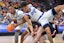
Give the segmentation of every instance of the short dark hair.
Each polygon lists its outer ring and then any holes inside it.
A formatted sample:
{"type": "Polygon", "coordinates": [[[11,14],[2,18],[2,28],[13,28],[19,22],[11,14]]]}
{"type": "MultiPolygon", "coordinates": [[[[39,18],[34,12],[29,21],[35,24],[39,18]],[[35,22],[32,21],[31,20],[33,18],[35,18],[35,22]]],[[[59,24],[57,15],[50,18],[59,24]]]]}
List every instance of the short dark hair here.
{"type": "Polygon", "coordinates": [[[21,8],[24,7],[29,4],[28,2],[24,1],[20,3],[20,6],[21,8]]]}

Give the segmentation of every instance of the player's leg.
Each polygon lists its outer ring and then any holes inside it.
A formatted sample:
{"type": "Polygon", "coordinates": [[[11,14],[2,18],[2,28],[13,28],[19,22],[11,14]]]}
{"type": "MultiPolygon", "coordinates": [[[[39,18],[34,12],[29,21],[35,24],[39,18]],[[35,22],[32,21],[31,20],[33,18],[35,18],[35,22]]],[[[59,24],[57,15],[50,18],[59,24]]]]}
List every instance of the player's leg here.
{"type": "Polygon", "coordinates": [[[25,32],[22,33],[20,41],[21,39],[21,42],[19,43],[23,43],[24,39],[24,37],[28,34],[29,35],[31,33],[29,28],[27,26],[25,32]]]}
{"type": "MultiPolygon", "coordinates": [[[[41,36],[39,42],[42,43],[47,43],[45,42],[45,38],[44,34],[47,34],[45,32],[41,34],[43,35],[41,36]]],[[[55,29],[51,26],[50,28],[52,36],[53,39],[56,35],[56,30],[53,30],[55,29]]]]}
{"type": "Polygon", "coordinates": [[[18,43],[18,39],[21,28],[20,24],[19,27],[18,25],[15,29],[16,31],[15,34],[15,43],[18,43]]]}
{"type": "MultiPolygon", "coordinates": [[[[50,28],[48,24],[50,23],[47,23],[48,21],[47,15],[45,15],[49,12],[45,13],[44,16],[47,17],[43,19],[42,17],[41,24],[43,27],[44,30],[45,28],[45,32],[47,33],[48,38],[50,42],[51,43],[53,43],[53,41],[50,28]],[[47,18],[47,19],[46,20],[46,18],[47,18]]],[[[50,9],[50,11],[51,11],[51,10],[50,9]]]]}
{"type": "Polygon", "coordinates": [[[41,26],[38,28],[37,35],[35,36],[34,43],[36,43],[40,38],[43,31],[44,33],[44,28],[43,30],[41,26]]]}
{"type": "Polygon", "coordinates": [[[58,15],[59,18],[61,14],[62,15],[64,12],[64,5],[59,5],[57,6],[52,9],[52,14],[55,15],[53,16],[58,15]]]}
{"type": "MultiPolygon", "coordinates": [[[[41,24],[36,22],[36,24],[34,23],[36,25],[33,25],[34,31],[36,33],[34,39],[34,43],[38,43],[38,41],[39,41],[42,34],[43,31],[44,33],[44,30],[41,25],[41,24]]],[[[44,41],[43,39],[42,43],[44,41]]]]}
{"type": "MultiPolygon", "coordinates": [[[[36,34],[40,34],[37,32],[40,31],[42,29],[39,30],[39,28],[41,25],[40,24],[36,22],[38,24],[33,23],[33,25],[35,36],[34,34],[33,38],[36,39],[38,40],[37,41],[33,40],[36,42],[33,43],[41,43],[39,41],[40,39],[41,37],[37,37],[38,35],[36,34]],[[38,39],[36,38],[40,38],[39,39],[38,39]]],[[[43,41],[41,42],[43,43],[43,41]]]]}
{"type": "Polygon", "coordinates": [[[50,28],[52,36],[53,39],[56,35],[57,31],[57,29],[53,22],[48,23],[50,24],[50,28]]]}
{"type": "Polygon", "coordinates": [[[53,43],[53,41],[51,33],[50,26],[48,24],[44,27],[46,32],[46,33],[50,42],[51,43],[53,43]]]}
{"type": "Polygon", "coordinates": [[[25,35],[29,32],[26,31],[22,33],[21,37],[20,41],[21,39],[20,43],[23,43],[25,35]]]}
{"type": "Polygon", "coordinates": [[[56,34],[56,30],[54,30],[52,34],[52,38],[55,38],[56,34]]]}
{"type": "Polygon", "coordinates": [[[42,16],[41,19],[39,21],[45,30],[48,36],[48,39],[49,39],[50,43],[53,43],[52,34],[51,34],[50,26],[47,25],[47,22],[49,24],[49,22],[53,20],[53,14],[56,14],[55,10],[54,9],[51,9],[49,10],[43,14],[44,18],[42,16]],[[53,13],[52,13],[52,10],[53,10],[53,13]],[[49,21],[49,20],[51,20],[49,21]]]}
{"type": "MultiPolygon", "coordinates": [[[[52,37],[53,39],[56,35],[56,29],[54,29],[54,28],[51,23],[50,28],[52,37]]],[[[45,37],[42,35],[47,34],[45,32],[43,33],[42,34],[41,40],[42,39],[41,41],[40,39],[41,43],[43,43],[41,42],[46,43],[45,41],[45,37]],[[43,40],[43,41],[42,42],[42,40],[43,40]]]]}
{"type": "Polygon", "coordinates": [[[55,12],[58,13],[60,12],[58,11],[62,11],[64,9],[64,5],[59,5],[55,7],[54,8],[55,12]]]}
{"type": "Polygon", "coordinates": [[[15,35],[15,43],[18,43],[18,38],[20,31],[21,30],[16,30],[15,35]]]}
{"type": "Polygon", "coordinates": [[[45,41],[45,37],[46,36],[42,35],[39,40],[39,43],[47,43],[45,41]]]}

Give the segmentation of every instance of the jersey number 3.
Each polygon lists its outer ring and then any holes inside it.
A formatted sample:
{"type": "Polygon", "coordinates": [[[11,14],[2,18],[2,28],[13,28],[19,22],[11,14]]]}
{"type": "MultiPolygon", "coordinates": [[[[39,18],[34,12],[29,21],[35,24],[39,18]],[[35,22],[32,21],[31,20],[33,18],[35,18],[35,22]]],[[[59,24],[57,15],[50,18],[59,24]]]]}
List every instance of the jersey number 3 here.
{"type": "Polygon", "coordinates": [[[34,15],[36,12],[34,8],[33,11],[32,10],[31,15],[34,15]]]}

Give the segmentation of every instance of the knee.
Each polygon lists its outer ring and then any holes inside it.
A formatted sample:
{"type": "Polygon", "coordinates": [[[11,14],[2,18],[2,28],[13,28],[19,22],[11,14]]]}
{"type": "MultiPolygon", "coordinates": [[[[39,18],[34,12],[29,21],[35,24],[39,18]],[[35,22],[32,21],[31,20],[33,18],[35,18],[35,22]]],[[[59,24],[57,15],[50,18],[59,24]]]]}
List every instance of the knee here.
{"type": "Polygon", "coordinates": [[[47,35],[51,35],[51,32],[50,31],[46,31],[47,35]]]}
{"type": "Polygon", "coordinates": [[[51,31],[49,27],[48,26],[45,30],[47,34],[48,32],[48,34],[52,32],[51,31]]]}
{"type": "Polygon", "coordinates": [[[23,37],[27,34],[24,33],[22,33],[22,37],[23,37]]]}
{"type": "Polygon", "coordinates": [[[22,36],[25,36],[25,34],[22,34],[22,36]]]}
{"type": "Polygon", "coordinates": [[[41,36],[41,33],[37,33],[38,36],[41,36]]]}

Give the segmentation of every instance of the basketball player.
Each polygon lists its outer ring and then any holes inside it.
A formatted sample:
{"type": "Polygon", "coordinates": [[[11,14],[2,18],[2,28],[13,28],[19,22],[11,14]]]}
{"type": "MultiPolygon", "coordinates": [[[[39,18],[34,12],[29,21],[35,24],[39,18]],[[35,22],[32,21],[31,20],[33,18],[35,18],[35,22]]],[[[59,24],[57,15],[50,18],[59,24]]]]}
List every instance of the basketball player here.
{"type": "MultiPolygon", "coordinates": [[[[32,6],[32,4],[30,4],[27,2],[22,2],[21,5],[22,8],[25,13],[30,13],[28,14],[31,18],[31,21],[35,21],[40,23],[43,28],[46,32],[48,36],[48,38],[50,42],[50,43],[54,43],[53,42],[50,30],[49,21],[50,18],[55,18],[52,16],[55,16],[57,14],[61,15],[64,11],[63,8],[64,10],[64,5],[59,5],[51,9],[46,12],[43,13],[35,8],[35,7],[32,6]]],[[[43,32],[41,28],[40,31],[41,29],[40,34],[38,34],[34,40],[34,43],[36,43],[39,38],[40,37],[42,32],[43,32]]],[[[51,21],[52,21],[52,20],[51,19],[51,21]]]]}
{"type": "MultiPolygon", "coordinates": [[[[34,29],[33,30],[35,34],[34,34],[33,38],[35,38],[37,35],[38,30],[43,27],[40,26],[42,25],[36,22],[32,22],[32,25],[34,29]]],[[[24,39],[24,38],[28,33],[30,36],[30,29],[28,28],[29,29],[25,30],[26,31],[22,33],[21,42],[22,43],[23,43],[24,39]]],[[[45,38],[44,35],[39,37],[41,38],[37,41],[37,43],[38,43],[38,41],[41,43],[44,43],[45,42],[44,39],[45,38]],[[41,39],[44,41],[39,40],[41,39]],[[43,37],[44,38],[42,38],[42,37],[43,37]]],[[[39,33],[38,32],[38,34],[39,34],[39,33]]]]}
{"type": "Polygon", "coordinates": [[[16,40],[15,38],[15,43],[18,43],[18,37],[20,30],[21,28],[22,30],[22,23],[23,25],[26,21],[27,23],[27,24],[30,29],[32,36],[33,34],[33,29],[30,19],[28,19],[28,16],[24,14],[21,10],[15,10],[11,5],[8,9],[9,13],[7,13],[7,17],[8,17],[12,20],[11,24],[15,24],[15,28],[16,32],[15,31],[15,36],[16,40]]]}
{"type": "MultiPolygon", "coordinates": [[[[50,23],[52,22],[48,23],[50,24],[50,28],[52,36],[52,38],[55,38],[56,34],[56,25],[55,27],[54,22],[50,23]]],[[[37,32],[39,28],[40,26],[41,28],[41,24],[36,22],[32,22],[32,25],[34,29],[34,32],[37,33],[37,32]]],[[[46,34],[45,30],[44,33],[43,32],[40,38],[37,42],[38,43],[38,42],[41,43],[45,43],[45,39],[44,35],[46,34]]],[[[26,31],[22,33],[21,42],[22,43],[23,43],[24,39],[25,36],[29,33],[30,33],[29,29],[26,29],[28,30],[24,30],[26,31]]],[[[34,35],[36,36],[37,34],[34,35]]],[[[33,38],[35,38],[34,36],[33,38]]],[[[38,32],[38,34],[39,34],[39,33],[38,32]]]]}
{"type": "MultiPolygon", "coordinates": [[[[51,30],[52,38],[54,38],[56,36],[56,29],[55,29],[55,26],[53,26],[53,23],[50,23],[50,30],[51,30]]],[[[36,22],[32,22],[33,25],[32,25],[34,29],[34,32],[37,32],[40,26],[42,25],[36,22]]],[[[39,41],[40,43],[45,43],[45,37],[44,36],[47,33],[44,31],[44,33],[42,33],[40,38],[39,41]]],[[[25,32],[22,33],[22,37],[21,37],[21,43],[23,43],[24,40],[24,38],[26,35],[27,34],[30,33],[29,28],[28,31],[26,29],[25,32]]],[[[35,35],[36,36],[37,34],[35,35]]],[[[39,34],[39,33],[38,34],[39,34]]],[[[35,38],[35,37],[34,37],[35,38]]],[[[38,41],[37,41],[38,42],[38,41]]]]}

